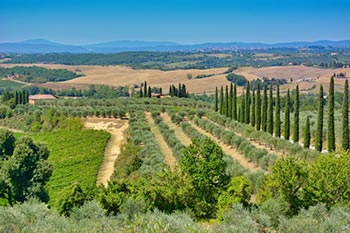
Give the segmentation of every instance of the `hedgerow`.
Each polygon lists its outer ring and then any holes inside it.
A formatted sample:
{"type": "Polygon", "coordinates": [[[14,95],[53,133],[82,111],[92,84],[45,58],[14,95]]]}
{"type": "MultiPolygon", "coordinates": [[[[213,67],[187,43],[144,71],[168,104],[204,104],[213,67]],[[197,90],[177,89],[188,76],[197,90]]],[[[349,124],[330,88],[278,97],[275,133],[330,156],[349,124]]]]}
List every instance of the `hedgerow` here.
{"type": "Polygon", "coordinates": [[[130,116],[129,121],[131,137],[135,145],[142,145],[143,147],[141,151],[141,156],[143,161],[140,170],[142,175],[153,174],[161,171],[167,166],[165,162],[160,148],[151,131],[147,121],[145,118],[144,112],[138,111],[140,112],[130,112],[130,116]]]}

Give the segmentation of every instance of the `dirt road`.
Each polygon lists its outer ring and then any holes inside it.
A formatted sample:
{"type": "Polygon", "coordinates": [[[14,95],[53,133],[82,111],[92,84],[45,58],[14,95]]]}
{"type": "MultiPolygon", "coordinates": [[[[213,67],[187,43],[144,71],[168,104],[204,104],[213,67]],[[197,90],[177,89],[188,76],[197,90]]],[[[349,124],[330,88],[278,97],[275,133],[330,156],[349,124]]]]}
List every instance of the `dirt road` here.
{"type": "Polygon", "coordinates": [[[120,153],[122,144],[126,141],[125,135],[128,128],[128,121],[124,120],[109,118],[88,118],[84,120],[84,124],[85,128],[97,130],[105,130],[111,134],[111,136],[107,144],[105,149],[103,161],[99,169],[97,177],[96,184],[98,186],[101,184],[107,187],[110,179],[114,172],[114,164],[116,159],[120,153]]]}

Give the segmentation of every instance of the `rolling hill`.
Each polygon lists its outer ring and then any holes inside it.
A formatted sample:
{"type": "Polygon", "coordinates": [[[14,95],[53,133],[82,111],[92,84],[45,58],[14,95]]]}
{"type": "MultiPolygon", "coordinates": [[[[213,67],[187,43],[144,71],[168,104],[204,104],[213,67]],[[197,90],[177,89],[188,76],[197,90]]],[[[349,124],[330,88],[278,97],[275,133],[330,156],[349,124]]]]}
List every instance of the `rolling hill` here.
{"type": "Polygon", "coordinates": [[[131,51],[187,51],[210,50],[230,50],[253,49],[284,48],[299,48],[317,46],[339,48],[350,48],[350,40],[336,41],[323,40],[311,42],[293,42],[269,44],[261,43],[252,43],[236,42],[218,43],[186,44],[180,44],[172,42],[132,41],[113,41],[109,42],[85,45],[68,45],[49,41],[42,39],[37,39],[33,40],[29,40],[18,42],[0,43],[0,52],[5,53],[85,53],[111,53],[131,51]]]}

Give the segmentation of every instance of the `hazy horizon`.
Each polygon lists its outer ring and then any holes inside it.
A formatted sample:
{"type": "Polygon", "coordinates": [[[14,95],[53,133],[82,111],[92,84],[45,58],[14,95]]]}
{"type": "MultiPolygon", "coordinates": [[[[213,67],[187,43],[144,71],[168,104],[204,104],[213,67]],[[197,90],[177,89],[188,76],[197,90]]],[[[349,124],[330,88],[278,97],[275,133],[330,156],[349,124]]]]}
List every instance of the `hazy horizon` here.
{"type": "Polygon", "coordinates": [[[155,0],[145,1],[137,0],[125,2],[105,0],[97,1],[69,0],[55,1],[25,0],[1,0],[0,5],[0,17],[1,27],[0,43],[13,42],[36,39],[44,39],[64,44],[77,45],[82,45],[124,40],[143,41],[161,41],[174,42],[182,44],[196,44],[212,42],[278,43],[329,40],[337,41],[350,39],[350,30],[346,30],[348,23],[347,14],[350,8],[350,2],[344,0],[296,1],[287,0],[278,2],[271,0],[229,1],[219,0],[214,1],[204,0],[188,0],[163,1],[155,0]]]}
{"type": "Polygon", "coordinates": [[[175,41],[153,40],[143,40],[131,39],[119,40],[103,41],[99,41],[92,43],[85,44],[81,44],[65,43],[58,41],[49,40],[45,38],[30,38],[26,39],[17,41],[8,41],[0,42],[1,43],[22,43],[28,41],[37,41],[41,40],[65,45],[84,46],[92,45],[97,44],[101,44],[113,42],[142,42],[153,43],[151,42],[158,43],[175,43],[181,45],[194,45],[198,44],[217,43],[248,43],[246,44],[255,43],[268,44],[291,43],[303,43],[303,42],[307,43],[321,41],[332,41],[336,42],[341,41],[350,41],[350,39],[338,40],[321,39],[310,41],[301,40],[299,41],[282,41],[272,42],[250,41],[207,41],[196,43],[183,43],[175,41]]]}

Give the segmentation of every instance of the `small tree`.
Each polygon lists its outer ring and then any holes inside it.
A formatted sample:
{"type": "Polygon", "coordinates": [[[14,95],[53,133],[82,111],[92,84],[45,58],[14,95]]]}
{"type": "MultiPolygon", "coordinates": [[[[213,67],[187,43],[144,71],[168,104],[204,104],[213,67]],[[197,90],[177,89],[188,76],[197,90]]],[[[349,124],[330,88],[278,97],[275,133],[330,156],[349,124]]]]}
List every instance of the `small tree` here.
{"type": "Polygon", "coordinates": [[[220,114],[224,114],[224,95],[223,86],[221,86],[220,93],[220,112],[219,110],[220,114]]]}
{"type": "Polygon", "coordinates": [[[348,80],[345,80],[344,93],[343,97],[342,116],[342,122],[343,126],[342,127],[342,149],[346,151],[350,149],[349,146],[349,109],[348,111],[349,105],[349,101],[348,90],[349,92],[348,80]]]}
{"type": "Polygon", "coordinates": [[[197,216],[206,217],[213,217],[215,212],[215,208],[219,195],[225,188],[229,181],[229,177],[225,173],[227,163],[223,160],[224,154],[220,147],[208,138],[203,139],[205,140],[195,140],[192,144],[185,148],[180,161],[180,168],[192,178],[192,183],[196,192],[194,196],[198,199],[195,211],[197,216]]]}
{"type": "Polygon", "coordinates": [[[310,131],[310,126],[309,117],[307,117],[304,131],[304,148],[309,148],[310,146],[310,138],[311,140],[310,131]]]}
{"type": "Polygon", "coordinates": [[[233,100],[232,115],[234,120],[237,120],[237,88],[236,84],[234,84],[233,95],[233,100]]]}
{"type": "Polygon", "coordinates": [[[267,128],[267,132],[271,134],[272,136],[273,132],[273,97],[272,88],[272,84],[270,84],[269,96],[268,105],[268,115],[267,128]]]}
{"type": "Polygon", "coordinates": [[[329,90],[328,105],[328,131],[327,129],[328,137],[328,151],[330,151],[330,152],[335,150],[335,136],[334,117],[334,79],[335,78],[331,77],[329,90]]]}
{"type": "Polygon", "coordinates": [[[248,124],[250,123],[250,84],[248,80],[247,83],[246,88],[246,92],[245,109],[245,123],[248,124]]]}
{"type": "Polygon", "coordinates": [[[255,105],[256,103],[255,116],[256,114],[255,118],[256,122],[255,125],[257,130],[260,130],[261,122],[261,106],[260,87],[260,83],[258,83],[257,87],[257,91],[255,105]]]}
{"type": "Polygon", "coordinates": [[[255,104],[256,106],[255,101],[256,101],[255,96],[255,92],[254,88],[252,92],[252,96],[251,101],[252,99],[251,109],[250,114],[251,112],[251,117],[250,122],[252,127],[255,127],[255,108],[256,108],[255,104]]]}
{"type": "Polygon", "coordinates": [[[315,141],[315,149],[318,151],[322,151],[323,132],[323,87],[321,84],[320,87],[318,101],[318,112],[317,125],[315,141]]]}
{"type": "Polygon", "coordinates": [[[228,117],[232,119],[233,109],[232,110],[233,106],[233,85],[231,82],[230,86],[229,97],[228,112],[228,117]]]}
{"type": "Polygon", "coordinates": [[[290,92],[288,88],[286,99],[285,108],[284,129],[284,138],[287,140],[289,140],[290,134],[290,103],[290,92]]]}
{"type": "Polygon", "coordinates": [[[275,131],[275,135],[276,137],[280,137],[281,133],[281,129],[280,128],[281,124],[280,119],[280,97],[279,84],[277,84],[276,101],[275,119],[275,128],[274,126],[275,131]]]}
{"type": "Polygon", "coordinates": [[[244,92],[243,90],[241,97],[240,113],[240,122],[243,123],[245,122],[245,97],[244,92]]]}
{"type": "Polygon", "coordinates": [[[215,93],[215,111],[217,112],[219,110],[218,105],[219,104],[218,101],[219,103],[218,96],[218,89],[216,86],[215,93]]]}
{"type": "Polygon", "coordinates": [[[262,105],[261,120],[261,124],[262,130],[266,132],[267,130],[267,114],[268,106],[267,108],[268,103],[267,98],[267,86],[268,85],[264,84],[263,95],[262,105]]]}
{"type": "Polygon", "coordinates": [[[144,98],[148,97],[148,93],[147,95],[148,92],[147,83],[145,80],[144,85],[144,89],[143,94],[144,98]]]}
{"type": "Polygon", "coordinates": [[[48,181],[52,173],[52,167],[47,160],[49,153],[47,147],[40,144],[35,144],[31,138],[24,137],[17,141],[12,154],[7,157],[2,163],[0,170],[0,197],[7,199],[9,204],[11,205],[15,202],[23,202],[30,197],[36,197],[43,201],[48,201],[48,196],[44,186],[48,181]]]}
{"type": "Polygon", "coordinates": [[[225,109],[224,113],[225,111],[225,116],[228,117],[229,113],[228,114],[229,106],[229,98],[228,87],[226,84],[225,89],[225,109]]]}
{"type": "Polygon", "coordinates": [[[298,143],[299,139],[299,88],[297,84],[296,89],[296,93],[294,105],[294,122],[293,135],[293,139],[294,143],[298,143]]]}

